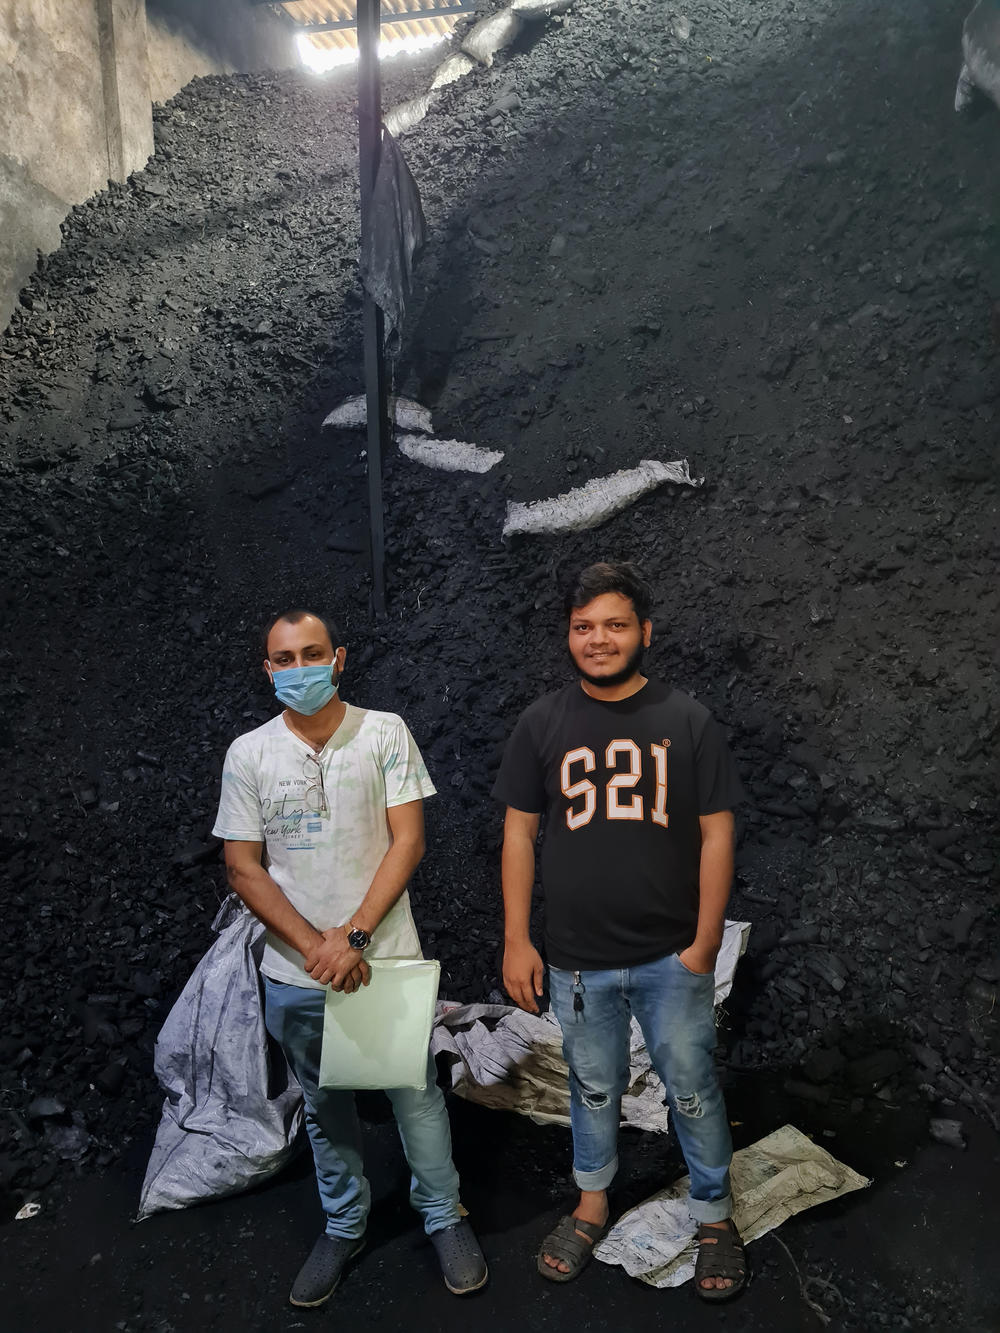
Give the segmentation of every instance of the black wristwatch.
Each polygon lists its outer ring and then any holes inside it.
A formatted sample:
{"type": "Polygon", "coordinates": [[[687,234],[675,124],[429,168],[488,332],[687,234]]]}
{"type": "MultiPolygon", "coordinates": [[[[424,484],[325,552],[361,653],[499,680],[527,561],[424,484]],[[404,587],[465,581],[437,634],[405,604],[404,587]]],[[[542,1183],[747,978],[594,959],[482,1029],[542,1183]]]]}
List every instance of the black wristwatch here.
{"type": "Polygon", "coordinates": [[[350,947],[356,950],[361,951],[365,950],[371,944],[371,935],[363,929],[354,926],[353,922],[348,921],[347,928],[348,933],[347,937],[350,947]]]}

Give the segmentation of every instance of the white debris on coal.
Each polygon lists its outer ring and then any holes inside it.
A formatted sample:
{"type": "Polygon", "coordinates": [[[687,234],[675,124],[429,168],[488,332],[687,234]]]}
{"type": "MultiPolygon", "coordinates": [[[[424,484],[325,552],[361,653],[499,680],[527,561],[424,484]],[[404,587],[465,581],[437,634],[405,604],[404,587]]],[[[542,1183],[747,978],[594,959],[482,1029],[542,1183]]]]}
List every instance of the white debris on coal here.
{"type": "Polygon", "coordinates": [[[475,25],[462,43],[462,50],[481,64],[488,67],[492,66],[495,54],[511,44],[519,34],[523,25],[523,18],[508,8],[488,16],[475,25]]]}
{"type": "Polygon", "coordinates": [[[429,409],[413,400],[402,398],[397,398],[391,402],[392,417],[396,425],[405,430],[422,432],[429,435],[433,433],[432,419],[429,409]]]}
{"type": "Polygon", "coordinates": [[[692,477],[687,459],[666,463],[657,460],[642,460],[637,467],[592,480],[579,487],[553,498],[524,503],[509,502],[503,532],[504,537],[519,534],[549,534],[586,530],[597,526],[666,481],[696,487],[703,484],[703,479],[692,477]]]}
{"type": "Polygon", "coordinates": [[[991,98],[1000,108],[1000,9],[995,0],[979,0],[965,20],[962,40],[963,62],[955,92],[955,111],[961,111],[970,106],[977,91],[991,98]]]}
{"type": "Polygon", "coordinates": [[[431,84],[431,92],[455,82],[476,68],[477,62],[469,56],[461,52],[456,52],[445,59],[436,72],[431,84]]]}
{"type": "MultiPolygon", "coordinates": [[[[389,415],[396,425],[408,431],[419,431],[429,435],[433,433],[430,411],[414,400],[398,397],[389,401],[389,415]]],[[[347,428],[367,425],[367,400],[363,394],[346,400],[328,414],[321,425],[347,428]]]]}
{"type": "MultiPolygon", "coordinates": [[[[793,1126],[787,1124],[752,1145],[735,1153],[731,1167],[735,1222],[745,1243],[756,1240],[801,1211],[865,1187],[871,1182],[834,1158],[793,1126]]],[[[696,1245],[687,1199],[690,1178],[686,1176],[626,1213],[594,1249],[594,1257],[608,1264],[622,1266],[629,1275],[657,1288],[677,1287],[694,1276],[696,1245]]]]}
{"type": "Polygon", "coordinates": [[[384,127],[395,137],[420,123],[426,116],[433,100],[432,91],[397,105],[384,115],[384,127]]]}
{"type": "MultiPolygon", "coordinates": [[[[478,473],[486,473],[504,458],[503,453],[458,440],[439,440],[433,438],[433,426],[430,411],[414,400],[398,397],[389,401],[389,414],[397,426],[408,432],[420,432],[401,435],[398,441],[399,451],[412,460],[437,469],[478,473]]],[[[366,425],[367,419],[367,401],[365,396],[357,396],[346,400],[330,412],[322,425],[346,428],[366,425]]]]}
{"type": "Polygon", "coordinates": [[[457,440],[441,440],[405,435],[399,438],[398,445],[400,452],[412,460],[434,468],[450,471],[461,471],[479,473],[487,472],[503,459],[504,453],[457,440]]]}

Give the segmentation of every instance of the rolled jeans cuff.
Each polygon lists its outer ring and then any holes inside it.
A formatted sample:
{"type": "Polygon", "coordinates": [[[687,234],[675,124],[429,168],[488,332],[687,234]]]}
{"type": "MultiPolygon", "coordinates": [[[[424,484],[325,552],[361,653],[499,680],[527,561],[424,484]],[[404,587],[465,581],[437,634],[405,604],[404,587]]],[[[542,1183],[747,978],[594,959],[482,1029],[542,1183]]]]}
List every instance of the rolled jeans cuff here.
{"type": "Polygon", "coordinates": [[[618,1171],[619,1160],[617,1154],[609,1163],[595,1171],[582,1171],[574,1167],[573,1176],[576,1184],[581,1191],[594,1192],[607,1191],[618,1171]]]}
{"type": "Polygon", "coordinates": [[[732,1216],[732,1197],[727,1194],[724,1198],[716,1200],[699,1200],[689,1197],[688,1202],[689,1215],[698,1223],[708,1223],[726,1221],[732,1216]]]}

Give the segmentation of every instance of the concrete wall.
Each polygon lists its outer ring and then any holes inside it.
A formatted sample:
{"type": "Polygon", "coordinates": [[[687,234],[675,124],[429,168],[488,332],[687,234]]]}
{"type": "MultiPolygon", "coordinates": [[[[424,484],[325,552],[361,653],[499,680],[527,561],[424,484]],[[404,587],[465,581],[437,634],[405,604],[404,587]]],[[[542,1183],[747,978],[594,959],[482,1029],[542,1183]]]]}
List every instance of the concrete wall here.
{"type": "Polygon", "coordinates": [[[146,0],[151,101],[165,102],[192,78],[200,75],[267,68],[285,68],[298,64],[292,22],[282,22],[265,6],[248,4],[246,0],[146,0]]]}
{"type": "Polygon", "coordinates": [[[120,180],[145,163],[154,150],[149,91],[145,7],[144,0],[96,0],[100,46],[100,82],[103,94],[105,132],[107,137],[108,179],[120,180]]]}
{"type": "Polygon", "coordinates": [[[223,60],[215,58],[192,46],[183,35],[148,15],[147,22],[147,35],[149,58],[149,94],[152,103],[164,103],[193,78],[212,74],[233,72],[234,66],[223,60]]]}
{"type": "Polygon", "coordinates": [[[0,330],[6,326],[20,289],[36,265],[38,251],[49,252],[60,245],[60,224],[71,207],[142,167],[153,150],[151,102],[167,100],[196,75],[297,63],[290,29],[269,12],[242,0],[0,0],[0,330]]]}

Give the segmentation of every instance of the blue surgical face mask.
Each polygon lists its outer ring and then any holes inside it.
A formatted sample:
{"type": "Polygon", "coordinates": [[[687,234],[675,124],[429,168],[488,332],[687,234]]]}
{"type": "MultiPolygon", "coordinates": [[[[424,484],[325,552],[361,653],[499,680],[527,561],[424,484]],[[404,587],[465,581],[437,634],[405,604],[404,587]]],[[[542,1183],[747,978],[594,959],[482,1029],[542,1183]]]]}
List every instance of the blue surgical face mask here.
{"type": "Polygon", "coordinates": [[[332,681],[332,674],[336,667],[336,662],[302,667],[295,667],[273,672],[273,683],[277,700],[300,715],[312,716],[325,706],[333,697],[339,686],[332,681]]]}

